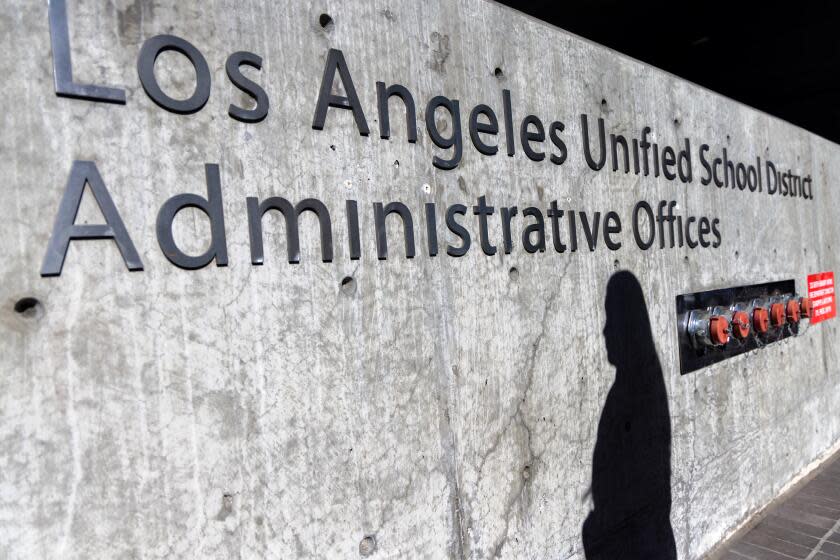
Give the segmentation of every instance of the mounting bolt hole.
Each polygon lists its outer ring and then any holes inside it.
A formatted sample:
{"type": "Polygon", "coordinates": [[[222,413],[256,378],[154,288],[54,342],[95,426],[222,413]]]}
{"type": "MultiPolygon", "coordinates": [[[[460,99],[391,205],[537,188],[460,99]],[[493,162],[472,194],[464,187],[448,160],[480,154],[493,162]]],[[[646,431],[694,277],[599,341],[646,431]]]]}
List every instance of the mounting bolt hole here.
{"type": "Polygon", "coordinates": [[[322,28],[326,30],[330,30],[334,26],[334,22],[332,18],[329,14],[323,13],[319,17],[319,24],[322,28]]]}
{"type": "Polygon", "coordinates": [[[17,301],[14,306],[14,311],[21,316],[28,318],[33,318],[39,316],[41,313],[43,308],[41,302],[37,299],[33,297],[24,297],[17,301]]]}
{"type": "Polygon", "coordinates": [[[348,296],[354,294],[356,290],[356,282],[354,278],[350,276],[346,276],[341,280],[340,289],[341,293],[348,296]]]}
{"type": "Polygon", "coordinates": [[[363,538],[360,542],[359,547],[359,552],[361,556],[366,557],[372,555],[375,551],[377,546],[374,536],[368,535],[363,538]]]}

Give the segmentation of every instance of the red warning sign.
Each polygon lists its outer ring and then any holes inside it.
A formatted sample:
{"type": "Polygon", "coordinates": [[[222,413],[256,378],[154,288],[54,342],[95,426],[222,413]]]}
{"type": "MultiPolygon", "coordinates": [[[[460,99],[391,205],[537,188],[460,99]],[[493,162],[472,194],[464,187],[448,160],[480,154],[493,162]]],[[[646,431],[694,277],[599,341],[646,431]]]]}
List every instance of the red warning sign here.
{"type": "Polygon", "coordinates": [[[834,276],[833,272],[823,272],[816,274],[808,275],[808,296],[811,301],[813,307],[812,316],[810,320],[811,324],[835,317],[836,311],[834,284],[834,276]]]}

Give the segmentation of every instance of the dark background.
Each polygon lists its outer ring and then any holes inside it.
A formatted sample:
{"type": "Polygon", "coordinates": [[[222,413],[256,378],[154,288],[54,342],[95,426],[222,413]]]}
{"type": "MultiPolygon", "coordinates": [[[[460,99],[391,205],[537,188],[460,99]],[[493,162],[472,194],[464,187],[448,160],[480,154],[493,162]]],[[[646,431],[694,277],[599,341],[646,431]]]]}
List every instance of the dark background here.
{"type": "Polygon", "coordinates": [[[528,1],[500,0],[505,4],[571,32],[621,52],[797,125],[840,144],[840,2],[818,1],[765,2],[761,3],[713,0],[636,2],[625,0],[581,0],[570,2],[544,0],[528,1]]]}

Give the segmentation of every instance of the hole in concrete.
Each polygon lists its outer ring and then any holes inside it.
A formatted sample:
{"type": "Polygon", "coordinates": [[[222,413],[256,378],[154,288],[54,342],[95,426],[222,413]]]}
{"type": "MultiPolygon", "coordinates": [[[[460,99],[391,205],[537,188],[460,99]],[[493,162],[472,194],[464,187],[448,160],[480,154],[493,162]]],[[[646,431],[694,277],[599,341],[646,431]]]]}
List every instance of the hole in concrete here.
{"type": "Polygon", "coordinates": [[[42,308],[41,302],[37,299],[32,297],[24,297],[17,301],[14,306],[14,311],[24,317],[30,318],[38,316],[42,308]]]}
{"type": "Polygon", "coordinates": [[[601,105],[607,105],[607,100],[604,98],[602,98],[601,103],[601,105]]]}
{"type": "Polygon", "coordinates": [[[376,541],[374,536],[368,535],[363,538],[360,542],[359,547],[359,552],[361,556],[366,557],[371,555],[375,552],[376,548],[376,541]]]}
{"type": "Polygon", "coordinates": [[[330,149],[333,151],[337,150],[336,149],[336,146],[334,145],[330,145],[330,149]]]}
{"type": "Polygon", "coordinates": [[[684,255],[684,262],[688,263],[689,262],[689,258],[687,254],[685,257],[684,255]]]}
{"type": "Polygon", "coordinates": [[[620,266],[620,264],[619,260],[615,259],[613,265],[615,270],[618,270],[620,266]]]}
{"type": "Polygon", "coordinates": [[[225,521],[229,517],[234,514],[234,495],[227,493],[223,494],[222,504],[221,508],[216,517],[216,520],[221,521],[225,521]]]}
{"type": "Polygon", "coordinates": [[[526,465],[523,470],[522,476],[523,475],[524,480],[529,480],[531,475],[530,470],[530,466],[526,465]]]}
{"type": "Polygon", "coordinates": [[[673,122],[675,126],[679,126],[680,122],[681,121],[677,118],[675,118],[673,122]]]}
{"type": "Polygon", "coordinates": [[[399,168],[400,164],[399,160],[395,160],[394,162],[394,166],[399,168]]]}
{"type": "Polygon", "coordinates": [[[340,290],[344,295],[354,295],[356,288],[356,283],[354,277],[348,276],[341,279],[340,290]]]}
{"type": "Polygon", "coordinates": [[[494,76],[500,79],[505,76],[504,75],[502,70],[500,67],[496,67],[494,70],[494,76]]]}
{"type": "Polygon", "coordinates": [[[509,276],[511,281],[518,281],[520,273],[516,267],[511,267],[509,271],[509,276]]]}
{"type": "Polygon", "coordinates": [[[739,251],[736,250],[734,254],[736,259],[739,258],[739,251]]]}
{"type": "Polygon", "coordinates": [[[326,30],[330,30],[334,25],[332,17],[329,14],[323,13],[319,16],[319,23],[322,28],[326,30]]]}

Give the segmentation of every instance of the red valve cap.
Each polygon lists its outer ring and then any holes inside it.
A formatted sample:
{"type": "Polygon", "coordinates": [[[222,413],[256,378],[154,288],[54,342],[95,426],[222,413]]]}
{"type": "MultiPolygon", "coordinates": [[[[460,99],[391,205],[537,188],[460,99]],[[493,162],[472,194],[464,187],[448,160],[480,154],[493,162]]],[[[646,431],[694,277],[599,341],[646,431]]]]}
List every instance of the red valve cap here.
{"type": "Polygon", "coordinates": [[[770,314],[771,318],[771,322],[774,327],[779,327],[785,324],[785,309],[783,303],[775,303],[771,305],[770,314]]]}
{"type": "Polygon", "coordinates": [[[753,325],[755,330],[759,333],[763,334],[768,332],[769,328],[769,315],[767,309],[763,307],[756,307],[753,313],[753,325]]]}
{"type": "Polygon", "coordinates": [[[787,302],[786,309],[786,313],[788,321],[792,323],[798,323],[800,319],[800,306],[798,300],[792,299],[787,302]]]}
{"type": "Polygon", "coordinates": [[[737,311],[733,313],[732,322],[732,334],[738,339],[743,340],[747,338],[750,332],[749,317],[747,313],[743,311],[737,311]]]}
{"type": "Polygon", "coordinates": [[[800,309],[802,317],[809,318],[812,316],[812,303],[810,299],[811,298],[803,297],[800,300],[800,309]]]}
{"type": "Polygon", "coordinates": [[[714,345],[725,345],[729,340],[730,333],[729,326],[729,322],[724,316],[712,316],[709,322],[710,332],[710,338],[714,345]]]}

